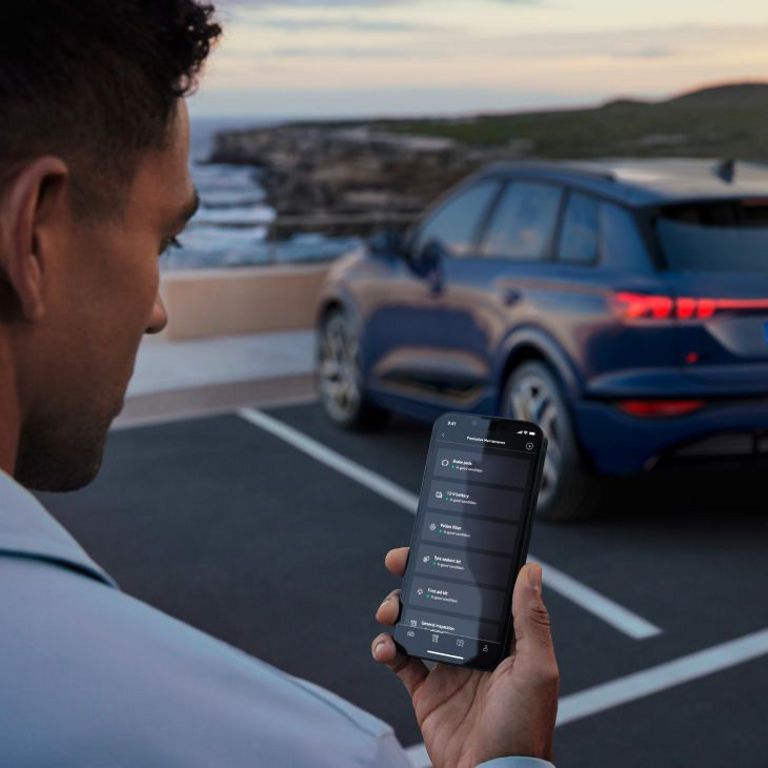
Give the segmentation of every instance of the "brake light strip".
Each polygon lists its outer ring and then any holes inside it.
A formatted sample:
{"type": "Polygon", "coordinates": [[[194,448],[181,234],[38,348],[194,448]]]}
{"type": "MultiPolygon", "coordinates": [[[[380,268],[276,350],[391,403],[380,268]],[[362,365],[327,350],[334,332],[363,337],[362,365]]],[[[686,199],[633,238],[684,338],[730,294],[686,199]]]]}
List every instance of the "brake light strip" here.
{"type": "Polygon", "coordinates": [[[662,295],[619,292],[614,298],[622,314],[629,319],[668,319],[672,318],[687,319],[704,319],[712,317],[719,311],[743,311],[768,310],[768,299],[745,299],[674,297],[662,295]]]}

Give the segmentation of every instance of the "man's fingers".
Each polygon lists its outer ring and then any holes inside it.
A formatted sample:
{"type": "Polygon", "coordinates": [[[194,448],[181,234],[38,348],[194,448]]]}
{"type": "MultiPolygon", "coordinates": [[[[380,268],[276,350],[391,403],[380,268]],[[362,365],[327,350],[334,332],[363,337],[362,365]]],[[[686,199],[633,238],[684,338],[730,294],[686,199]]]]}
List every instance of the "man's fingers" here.
{"type": "MultiPolygon", "coordinates": [[[[411,657],[398,651],[393,639],[389,634],[380,634],[374,640],[371,647],[373,657],[376,661],[386,664],[400,679],[408,692],[412,696],[429,673],[428,669],[422,661],[411,657]]],[[[391,625],[395,624],[399,616],[400,608],[400,590],[396,589],[391,592],[379,607],[376,613],[377,620],[381,623],[391,625]]],[[[401,547],[389,551],[385,558],[385,567],[396,576],[400,577],[404,575],[408,557],[409,547],[401,547]]]]}
{"type": "Polygon", "coordinates": [[[521,666],[545,682],[556,682],[558,678],[558,670],[551,633],[549,615],[542,598],[542,570],[538,564],[526,564],[520,571],[514,589],[512,607],[514,622],[515,646],[515,667],[521,666]]]}
{"type": "Polygon", "coordinates": [[[398,651],[392,637],[387,634],[380,634],[374,640],[371,646],[373,658],[378,662],[386,664],[400,679],[408,692],[412,696],[430,672],[422,661],[406,655],[398,651]]]}
{"type": "Polygon", "coordinates": [[[395,575],[401,577],[404,575],[409,551],[409,547],[400,547],[389,551],[385,557],[385,565],[388,570],[395,575]]]}
{"type": "Polygon", "coordinates": [[[394,625],[398,619],[400,611],[400,589],[394,590],[386,597],[377,610],[375,617],[378,622],[387,625],[394,625]]]}

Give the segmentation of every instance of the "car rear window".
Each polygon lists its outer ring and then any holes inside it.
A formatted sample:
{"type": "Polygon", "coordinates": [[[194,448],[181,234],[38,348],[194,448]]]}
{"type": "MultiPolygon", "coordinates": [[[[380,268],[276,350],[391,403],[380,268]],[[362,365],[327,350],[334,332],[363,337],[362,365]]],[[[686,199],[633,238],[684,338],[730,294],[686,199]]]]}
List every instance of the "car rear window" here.
{"type": "Polygon", "coordinates": [[[654,225],[667,268],[677,270],[768,272],[768,198],[712,202],[671,206],[660,209],[654,225]]]}

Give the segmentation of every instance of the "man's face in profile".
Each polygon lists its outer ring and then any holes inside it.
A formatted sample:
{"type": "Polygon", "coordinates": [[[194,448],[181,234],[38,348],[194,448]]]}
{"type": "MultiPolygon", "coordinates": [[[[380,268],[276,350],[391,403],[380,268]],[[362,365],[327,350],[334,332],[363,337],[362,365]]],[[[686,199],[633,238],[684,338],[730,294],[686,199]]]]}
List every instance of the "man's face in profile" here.
{"type": "Polygon", "coordinates": [[[195,205],[195,193],[188,170],[189,128],[186,104],[180,99],[166,150],[148,150],[139,161],[137,173],[123,200],[115,202],[117,217],[79,219],[62,205],[51,207],[50,221],[41,238],[45,315],[16,332],[20,400],[27,405],[14,476],[28,488],[56,491],[73,490],[88,484],[99,471],[108,426],[122,409],[125,392],[133,370],[137,349],[144,333],[161,331],[168,320],[160,298],[158,257],[173,236],[180,232],[195,205]]]}

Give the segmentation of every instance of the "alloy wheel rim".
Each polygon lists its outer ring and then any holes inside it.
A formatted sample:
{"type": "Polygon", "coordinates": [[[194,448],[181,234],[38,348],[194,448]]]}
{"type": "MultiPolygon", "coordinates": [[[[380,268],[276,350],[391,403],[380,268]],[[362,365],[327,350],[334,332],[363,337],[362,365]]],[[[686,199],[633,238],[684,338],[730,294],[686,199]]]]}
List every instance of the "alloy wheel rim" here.
{"type": "Polygon", "coordinates": [[[328,410],[335,419],[345,420],[353,416],[359,405],[361,392],[357,345],[345,322],[339,318],[335,318],[326,323],[319,348],[318,367],[318,377],[320,394],[328,410]]]}
{"type": "Polygon", "coordinates": [[[514,418],[528,421],[538,424],[547,439],[548,443],[542,474],[542,482],[539,497],[539,504],[546,505],[553,496],[561,475],[563,459],[562,454],[562,438],[560,426],[560,416],[557,402],[548,383],[535,374],[531,373],[516,379],[510,391],[506,410],[514,418]]]}

